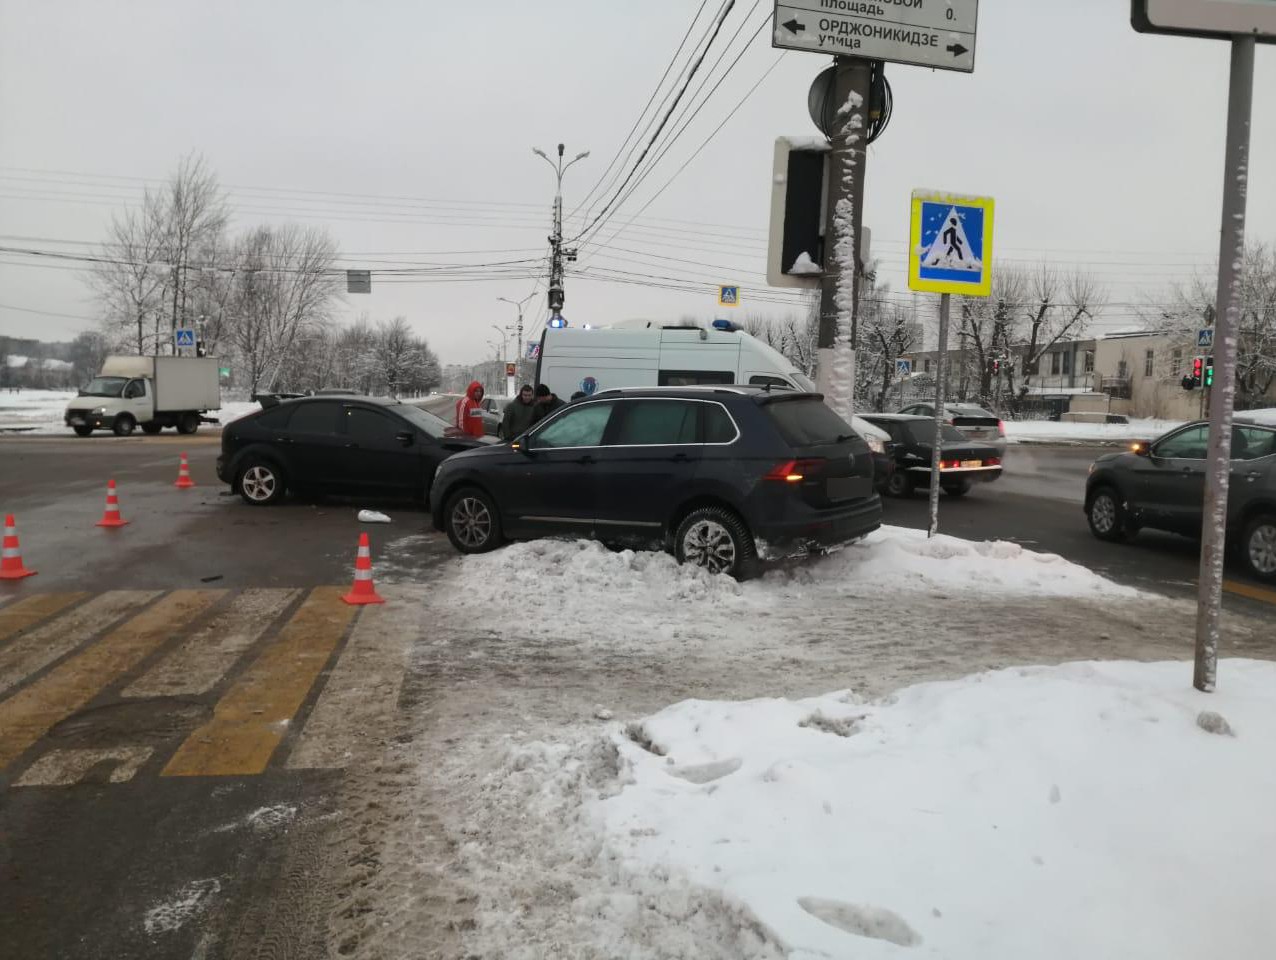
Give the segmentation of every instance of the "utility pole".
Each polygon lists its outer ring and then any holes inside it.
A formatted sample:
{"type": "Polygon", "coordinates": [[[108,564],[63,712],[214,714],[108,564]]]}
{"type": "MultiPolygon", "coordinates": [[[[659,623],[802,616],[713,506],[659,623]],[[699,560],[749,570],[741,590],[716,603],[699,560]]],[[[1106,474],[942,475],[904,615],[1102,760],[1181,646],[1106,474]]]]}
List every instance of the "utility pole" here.
{"type": "Polygon", "coordinates": [[[556,175],[556,189],[553,211],[553,232],[548,239],[551,245],[551,265],[548,295],[548,306],[554,318],[559,317],[565,302],[564,277],[564,261],[575,261],[577,254],[575,249],[563,250],[562,214],[562,184],[564,173],[575,163],[590,156],[588,151],[580,153],[568,163],[563,163],[565,145],[561,143],[557,145],[557,160],[553,160],[543,151],[535,147],[532,152],[548,162],[556,175]]]}
{"type": "MultiPolygon", "coordinates": [[[[508,303],[514,306],[517,312],[516,341],[515,358],[516,369],[521,373],[524,356],[524,307],[535,295],[535,291],[521,301],[515,301],[508,298],[498,297],[498,301],[508,303]]],[[[515,376],[522,382],[521,376],[515,376]]]]}
{"type": "Polygon", "coordinates": [[[855,388],[855,350],[858,342],[859,276],[871,78],[871,60],[854,57],[836,57],[833,96],[840,110],[857,94],[859,99],[845,112],[838,114],[836,136],[831,137],[824,218],[824,270],[821,282],[821,300],[818,334],[818,388],[829,400],[841,400],[846,409],[837,411],[846,415],[853,411],[855,388]],[[841,264],[836,254],[837,242],[848,228],[852,232],[854,252],[850,304],[842,304],[849,312],[851,329],[840,334],[850,340],[844,346],[850,352],[846,368],[834,371],[834,357],[839,331],[838,291],[843,288],[841,264]],[[851,215],[848,222],[839,212],[839,205],[850,204],[851,215]]]}

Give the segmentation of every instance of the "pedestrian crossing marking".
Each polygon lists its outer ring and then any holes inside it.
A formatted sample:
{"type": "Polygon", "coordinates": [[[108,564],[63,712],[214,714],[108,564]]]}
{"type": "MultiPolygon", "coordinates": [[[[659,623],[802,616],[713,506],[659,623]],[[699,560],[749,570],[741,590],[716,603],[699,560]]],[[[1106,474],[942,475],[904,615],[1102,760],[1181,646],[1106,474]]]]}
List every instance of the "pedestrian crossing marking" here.
{"type": "Polygon", "coordinates": [[[63,593],[39,594],[21,599],[0,608],[0,642],[81,601],[88,597],[89,593],[63,593]]]}
{"type": "MultiPolygon", "coordinates": [[[[354,627],[341,657],[332,671],[287,761],[287,767],[295,769],[343,768],[352,756],[365,754],[370,740],[388,735],[407,664],[407,643],[402,632],[391,627],[391,615],[385,607],[370,607],[365,609],[354,627]]],[[[392,598],[394,587],[384,590],[392,598]]]]}
{"type": "Polygon", "coordinates": [[[270,644],[215,706],[213,719],[194,731],[180,746],[162,772],[162,776],[254,775],[264,771],[294,717],[355,616],[356,608],[341,601],[342,588],[326,587],[314,590],[270,644]]]}
{"type": "Polygon", "coordinates": [[[123,691],[123,697],[136,698],[200,695],[211,690],[241,656],[267,631],[282,612],[302,594],[300,589],[249,589],[235,597],[228,608],[215,614],[176,649],[167,654],[144,675],[123,691]]]}
{"type": "Polygon", "coordinates": [[[6,768],[46,734],[53,726],[80,710],[104,688],[124,675],[223,596],[225,591],[179,590],[169,594],[153,606],[140,613],[82,652],[64,661],[42,678],[0,703],[0,771],[6,768]]]}
{"type": "Polygon", "coordinates": [[[0,695],[38,671],[69,653],[113,624],[122,617],[156,598],[160,591],[111,591],[96,597],[51,622],[25,633],[0,651],[0,695]]]}
{"type": "Polygon", "coordinates": [[[153,748],[146,746],[119,746],[105,749],[56,749],[38,759],[15,783],[19,786],[61,786],[79,783],[89,771],[100,763],[114,761],[114,765],[108,778],[110,783],[123,783],[131,780],[141,766],[153,752],[153,748]]]}

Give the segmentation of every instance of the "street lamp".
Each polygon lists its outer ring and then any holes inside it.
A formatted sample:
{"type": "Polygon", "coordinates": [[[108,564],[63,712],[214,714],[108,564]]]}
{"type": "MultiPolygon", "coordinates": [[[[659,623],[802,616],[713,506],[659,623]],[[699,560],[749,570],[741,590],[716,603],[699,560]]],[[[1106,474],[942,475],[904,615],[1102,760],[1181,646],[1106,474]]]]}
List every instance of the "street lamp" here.
{"type": "MultiPolygon", "coordinates": [[[[534,154],[545,160],[555,172],[556,180],[556,190],[554,204],[554,231],[549,239],[553,249],[550,281],[548,295],[549,308],[554,315],[559,315],[566,299],[563,287],[562,184],[564,174],[571,166],[590,155],[588,151],[584,151],[565,164],[563,161],[565,145],[560,143],[557,147],[557,160],[552,159],[541,149],[533,147],[534,154]]],[[[569,259],[574,257],[575,251],[567,251],[569,259]]]]}

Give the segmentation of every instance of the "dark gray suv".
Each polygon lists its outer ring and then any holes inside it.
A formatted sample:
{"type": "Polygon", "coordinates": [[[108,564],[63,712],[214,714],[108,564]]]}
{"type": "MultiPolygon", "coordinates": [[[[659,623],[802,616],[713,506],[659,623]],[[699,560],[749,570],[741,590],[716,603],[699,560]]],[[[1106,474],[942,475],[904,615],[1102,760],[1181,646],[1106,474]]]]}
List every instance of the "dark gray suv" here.
{"type": "MultiPolygon", "coordinates": [[[[1149,443],[1136,443],[1130,451],[1102,456],[1091,465],[1084,508],[1095,537],[1123,542],[1144,526],[1195,537],[1201,533],[1209,425],[1202,421],[1183,426],[1149,443]]],[[[1233,428],[1230,490],[1228,508],[1228,541],[1252,574],[1266,580],[1276,580],[1276,425],[1255,422],[1238,415],[1233,428]]]]}

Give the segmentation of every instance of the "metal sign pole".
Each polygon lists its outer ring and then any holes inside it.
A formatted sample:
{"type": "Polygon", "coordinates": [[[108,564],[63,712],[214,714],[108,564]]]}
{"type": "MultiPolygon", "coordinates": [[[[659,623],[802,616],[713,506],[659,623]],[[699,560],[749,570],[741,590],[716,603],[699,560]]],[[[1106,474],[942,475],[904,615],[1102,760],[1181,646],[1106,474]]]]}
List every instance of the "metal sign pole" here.
{"type": "Polygon", "coordinates": [[[1254,36],[1236,36],[1232,40],[1224,186],[1214,344],[1215,373],[1210,402],[1210,434],[1204,502],[1197,612],[1194,686],[1205,693],[1215,690],[1220,620],[1235,384],[1240,273],[1243,264],[1255,45],[1254,36]]]}
{"type": "Polygon", "coordinates": [[[934,436],[930,478],[930,520],[928,538],[933,538],[938,533],[938,522],[940,479],[940,465],[942,453],[942,429],[945,418],[945,411],[947,368],[947,352],[951,294],[942,294],[940,300],[940,320],[937,359],[934,436]]]}

